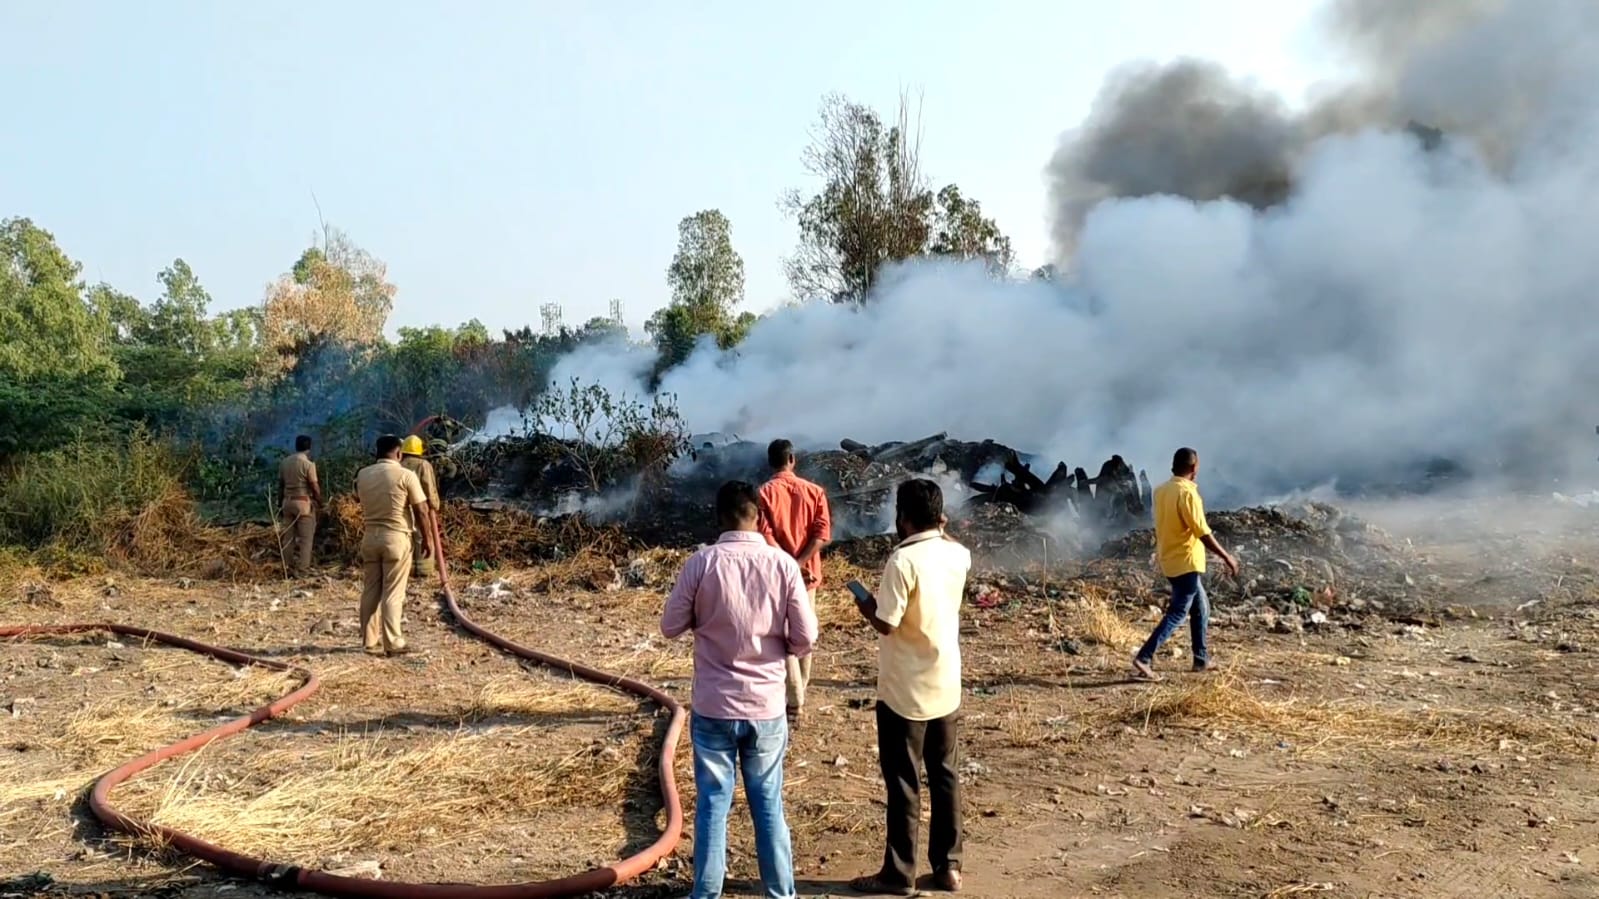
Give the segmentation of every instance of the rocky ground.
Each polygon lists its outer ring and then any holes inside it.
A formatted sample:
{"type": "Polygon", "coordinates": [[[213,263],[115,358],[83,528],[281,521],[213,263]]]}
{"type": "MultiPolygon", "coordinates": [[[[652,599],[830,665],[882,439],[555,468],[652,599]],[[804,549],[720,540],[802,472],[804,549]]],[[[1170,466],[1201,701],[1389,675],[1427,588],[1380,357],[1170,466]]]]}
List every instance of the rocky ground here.
{"type": "MultiPolygon", "coordinates": [[[[1593,518],[1532,503],[1214,513],[1213,525],[1247,567],[1239,582],[1214,581],[1216,674],[1188,675],[1181,635],[1158,663],[1166,683],[1129,683],[1125,665],[1161,600],[1144,539],[1135,533],[1082,564],[1020,558],[974,578],[965,622],[963,731],[968,895],[998,897],[1599,896],[1599,692],[1599,572],[1593,518]]],[[[406,624],[421,654],[397,661],[363,657],[352,634],[357,585],[348,571],[297,584],[86,578],[48,584],[22,570],[0,580],[0,622],[104,620],[158,627],[313,667],[326,686],[287,717],[140,776],[115,795],[129,809],[274,858],[414,880],[505,882],[553,876],[611,858],[653,838],[660,816],[647,761],[660,720],[648,706],[508,660],[450,626],[425,588],[414,589],[406,624]]],[[[118,762],[283,691],[285,681],[168,650],[100,638],[8,642],[0,658],[0,894],[266,895],[257,887],[104,834],[83,806],[88,783],[118,762]]],[[[841,882],[876,865],[882,812],[871,721],[874,645],[838,585],[869,573],[882,548],[866,541],[834,553],[819,604],[824,624],[810,709],[793,734],[786,793],[804,896],[848,895],[841,882]]],[[[681,554],[658,551],[618,562],[616,576],[573,588],[557,566],[471,573],[459,594],[482,624],[532,646],[649,680],[688,700],[689,643],[664,641],[655,631],[661,596],[681,554]]],[[[685,893],[691,830],[672,861],[621,896],[685,893]]],[[[737,806],[731,835],[733,874],[754,877],[749,828],[737,806]]],[[[677,771],[692,816],[692,780],[686,741],[677,771]]]]}

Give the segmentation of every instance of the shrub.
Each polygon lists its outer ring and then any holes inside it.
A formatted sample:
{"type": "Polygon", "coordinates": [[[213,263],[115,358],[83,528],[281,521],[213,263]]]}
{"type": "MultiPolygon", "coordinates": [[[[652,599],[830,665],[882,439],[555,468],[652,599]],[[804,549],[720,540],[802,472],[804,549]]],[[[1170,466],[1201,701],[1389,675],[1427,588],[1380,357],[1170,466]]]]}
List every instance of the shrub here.
{"type": "Polygon", "coordinates": [[[59,448],[19,457],[0,476],[0,542],[37,548],[48,545],[90,551],[104,548],[106,535],[130,515],[137,515],[149,506],[183,493],[181,466],[169,449],[141,428],[126,438],[96,438],[80,437],[59,448]]]}

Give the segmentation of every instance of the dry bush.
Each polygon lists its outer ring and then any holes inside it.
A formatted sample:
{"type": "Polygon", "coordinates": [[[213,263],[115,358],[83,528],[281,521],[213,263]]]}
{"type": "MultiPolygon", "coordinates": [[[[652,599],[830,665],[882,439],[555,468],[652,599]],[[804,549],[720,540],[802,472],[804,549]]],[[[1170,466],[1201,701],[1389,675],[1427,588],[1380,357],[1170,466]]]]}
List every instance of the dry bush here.
{"type": "Polygon", "coordinates": [[[106,560],[116,566],[158,576],[180,575],[208,579],[262,580],[283,575],[278,539],[272,530],[258,525],[221,528],[206,525],[200,518],[198,510],[187,494],[174,488],[138,510],[111,516],[104,523],[102,540],[106,560]]]}
{"type": "MultiPolygon", "coordinates": [[[[456,572],[480,562],[491,565],[527,565],[570,558],[587,551],[591,558],[613,561],[624,559],[634,544],[618,527],[586,524],[578,515],[546,520],[516,509],[480,511],[461,501],[446,501],[440,511],[440,528],[448,562],[456,572]]],[[[330,546],[337,555],[352,560],[358,558],[364,529],[359,501],[352,495],[336,496],[329,504],[328,525],[330,546]]]]}
{"type": "MultiPolygon", "coordinates": [[[[191,757],[158,787],[152,778],[139,792],[129,787],[129,811],[148,812],[150,820],[250,854],[314,865],[326,856],[379,846],[414,845],[468,837],[500,820],[550,807],[602,807],[622,801],[635,770],[626,754],[589,747],[559,755],[507,745],[535,730],[523,729],[512,732],[463,733],[423,740],[394,740],[381,730],[370,736],[346,737],[316,749],[269,750],[250,754],[230,778],[207,775],[204,751],[191,757]]],[[[149,837],[131,841],[149,847],[149,837]]]]}

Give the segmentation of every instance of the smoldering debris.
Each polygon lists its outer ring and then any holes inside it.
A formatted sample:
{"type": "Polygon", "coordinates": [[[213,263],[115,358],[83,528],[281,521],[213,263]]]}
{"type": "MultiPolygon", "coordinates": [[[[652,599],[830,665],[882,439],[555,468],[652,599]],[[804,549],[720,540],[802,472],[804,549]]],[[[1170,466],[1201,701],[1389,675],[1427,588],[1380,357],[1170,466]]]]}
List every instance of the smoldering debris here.
{"type": "MultiPolygon", "coordinates": [[[[1207,586],[1220,614],[1229,619],[1241,616],[1284,633],[1333,624],[1357,625],[1370,615],[1419,623],[1434,613],[1433,601],[1442,591],[1436,579],[1417,576],[1424,560],[1402,539],[1327,503],[1297,502],[1275,507],[1212,512],[1206,516],[1219,541],[1244,562],[1239,579],[1213,577],[1207,586]]],[[[1099,558],[1148,564],[1154,555],[1153,531],[1137,530],[1106,542],[1097,550],[1099,558]]],[[[1151,594],[1158,589],[1151,566],[1151,594]]]]}
{"type": "MultiPolygon", "coordinates": [[[[836,449],[797,452],[797,474],[820,485],[828,493],[836,539],[892,533],[892,499],[898,485],[917,476],[933,479],[943,486],[954,529],[971,528],[986,545],[1008,544],[1010,531],[1043,554],[1081,551],[1093,541],[1138,525],[1147,518],[1149,482],[1118,455],[1098,465],[1096,476],[1058,461],[1043,477],[1035,469],[1043,460],[992,440],[962,441],[941,433],[915,440],[870,445],[845,438],[836,449]]],[[[428,441],[444,495],[485,511],[516,507],[545,517],[579,513],[597,522],[620,524],[646,543],[678,547],[715,538],[710,502],[720,484],[731,479],[759,483],[769,476],[765,445],[720,434],[690,437],[688,453],[656,473],[639,471],[614,452],[535,432],[486,440],[428,441]]]]}

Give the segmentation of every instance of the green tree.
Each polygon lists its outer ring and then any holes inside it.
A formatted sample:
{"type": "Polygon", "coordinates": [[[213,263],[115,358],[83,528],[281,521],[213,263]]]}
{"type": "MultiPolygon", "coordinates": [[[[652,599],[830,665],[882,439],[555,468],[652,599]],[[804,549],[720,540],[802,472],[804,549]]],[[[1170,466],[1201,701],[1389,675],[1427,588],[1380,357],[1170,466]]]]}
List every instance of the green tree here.
{"type": "Polygon", "coordinates": [[[711,335],[725,349],[742,337],[734,310],[744,297],[744,264],[732,246],[729,220],[720,211],[712,209],[699,212],[682,220],[679,226],[679,246],[666,275],[672,296],[669,304],[652,315],[645,327],[658,351],[655,377],[686,360],[703,335],[711,335]]]}
{"type": "Polygon", "coordinates": [[[928,251],[933,255],[952,257],[964,260],[982,259],[986,262],[991,272],[998,275],[1007,274],[1014,259],[1013,249],[1009,238],[1002,234],[993,219],[983,217],[979,202],[964,197],[957,186],[951,184],[940,190],[937,196],[932,241],[928,251]]]}
{"type": "Polygon", "coordinates": [[[78,280],[80,267],[59,248],[52,234],[23,217],[0,221],[0,336],[0,376],[23,382],[44,379],[82,379],[114,383],[119,373],[110,351],[112,332],[109,318],[100,314],[85,298],[83,286],[78,280]]]}
{"type": "Polygon", "coordinates": [[[117,290],[108,284],[102,283],[89,288],[87,301],[115,345],[125,345],[136,343],[149,327],[149,313],[136,298],[117,290]]]}
{"type": "Polygon", "coordinates": [[[207,317],[211,298],[187,263],[181,257],[157,275],[164,292],[151,309],[142,340],[153,346],[173,349],[195,356],[205,356],[215,351],[222,342],[222,327],[207,317]]]}
{"type": "Polygon", "coordinates": [[[574,336],[579,343],[592,343],[615,339],[625,340],[628,335],[627,326],[609,317],[597,316],[592,318],[577,330],[574,336]]]}
{"type": "Polygon", "coordinates": [[[997,269],[1009,268],[1011,245],[992,220],[983,217],[978,203],[965,197],[951,184],[935,195],[920,167],[920,115],[912,117],[909,98],[902,94],[894,123],[886,126],[875,110],[835,94],[824,97],[819,124],[801,158],[808,173],[823,182],[820,190],[810,198],[791,190],[782,205],[798,224],[801,239],[795,253],[785,260],[785,270],[795,294],[803,299],[824,297],[835,302],[865,302],[886,264],[932,254],[986,259],[997,269]]]}

